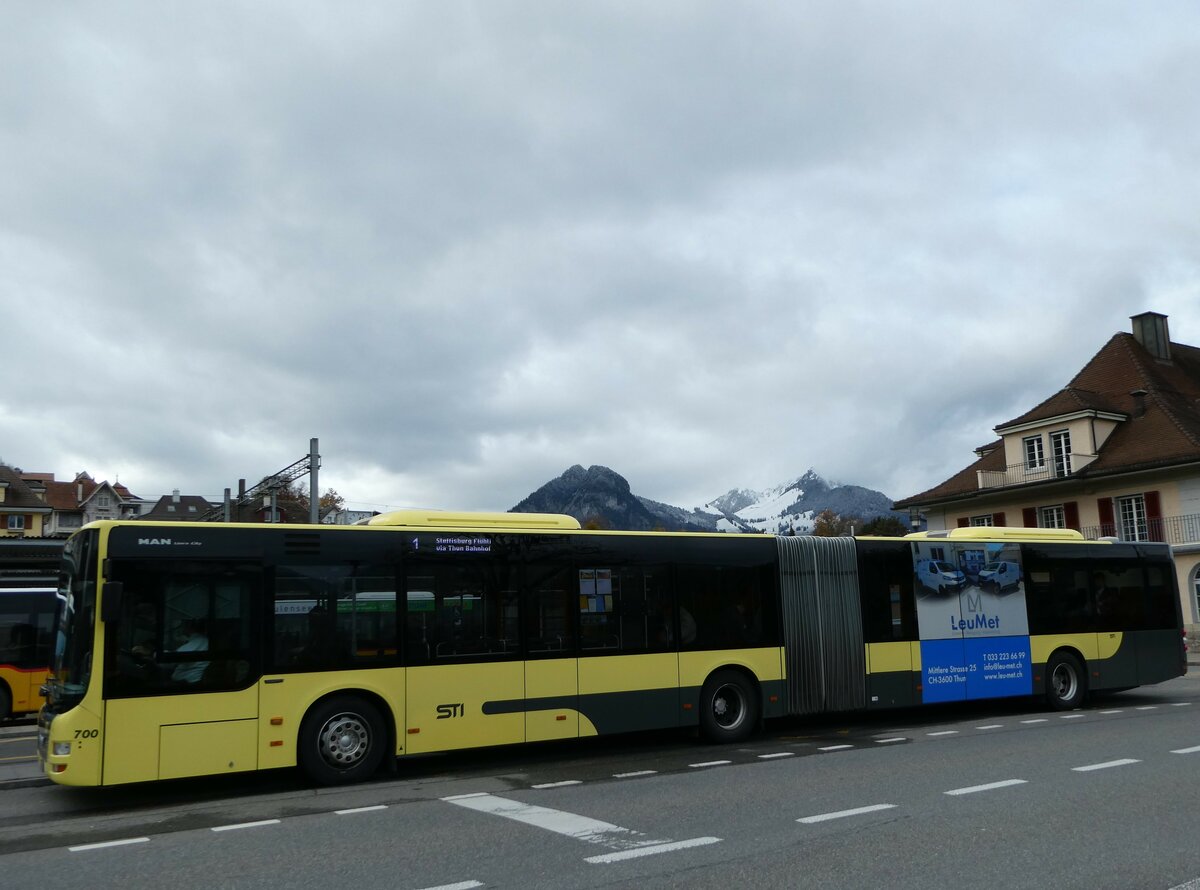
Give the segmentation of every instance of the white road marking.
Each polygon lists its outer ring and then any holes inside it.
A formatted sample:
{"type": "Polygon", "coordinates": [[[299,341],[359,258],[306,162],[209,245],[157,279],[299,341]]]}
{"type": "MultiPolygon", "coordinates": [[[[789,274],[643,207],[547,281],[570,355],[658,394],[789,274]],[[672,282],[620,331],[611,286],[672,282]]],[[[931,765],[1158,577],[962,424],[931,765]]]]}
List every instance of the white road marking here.
{"type": "Polygon", "coordinates": [[[1019,721],[1023,724],[1035,724],[1048,722],[1048,718],[1037,718],[1035,719],[1030,719],[1019,721]]]}
{"type": "Polygon", "coordinates": [[[1189,702],[1175,702],[1170,706],[1177,707],[1184,707],[1189,706],[1193,703],[1189,702]]]}
{"type": "Polygon", "coordinates": [[[705,768],[731,764],[733,761],[725,760],[720,760],[716,761],[712,761],[688,764],[690,768],[705,768]]]}
{"type": "Polygon", "coordinates": [[[647,838],[643,833],[602,821],[559,810],[527,804],[485,793],[446,797],[441,800],[479,812],[499,816],[564,835],[585,842],[609,847],[617,852],[588,858],[587,862],[606,863],[719,842],[719,838],[695,838],[683,841],[647,838]]]}
{"type": "Polygon", "coordinates": [[[818,748],[818,750],[824,752],[843,750],[853,748],[853,746],[848,744],[842,744],[840,745],[836,745],[818,748]]]}
{"type": "Polygon", "coordinates": [[[781,752],[777,753],[771,753],[758,755],[759,759],[769,759],[784,758],[794,756],[794,752],[781,752]]]}
{"type": "Polygon", "coordinates": [[[1180,754],[1188,754],[1200,752],[1200,746],[1195,746],[1188,748],[1173,750],[1169,753],[1180,754]]]}
{"type": "Polygon", "coordinates": [[[927,736],[932,737],[939,737],[951,735],[958,734],[959,731],[955,730],[950,730],[946,731],[942,731],[927,733],[927,736]]]}
{"type": "Polygon", "coordinates": [[[813,824],[821,822],[891,809],[897,806],[892,804],[879,804],[800,818],[795,821],[804,824],[813,824]]]}
{"type": "Polygon", "coordinates": [[[874,742],[881,744],[886,744],[900,742],[908,740],[902,737],[894,737],[890,738],[875,739],[874,742]]]}
{"type": "Polygon", "coordinates": [[[1200,878],[1196,878],[1183,884],[1177,885],[1169,890],[1200,890],[1200,878]]]}
{"type": "Polygon", "coordinates": [[[657,771],[653,770],[640,770],[638,771],[629,772],[612,775],[615,778],[628,778],[644,776],[657,774],[657,771]]]}
{"type": "Polygon", "coordinates": [[[565,781],[537,784],[533,785],[532,788],[537,789],[545,789],[568,786],[582,784],[581,780],[563,780],[565,781]]]}
{"type": "Polygon", "coordinates": [[[1078,771],[1083,772],[1111,768],[1139,763],[1141,760],[1131,759],[1120,759],[1117,760],[1073,768],[1073,771],[1078,771]]]}
{"type": "Polygon", "coordinates": [[[1123,713],[1123,709],[1111,709],[1109,710],[1105,710],[1099,713],[1106,715],[1118,714],[1123,713]]]}
{"type": "Polygon", "coordinates": [[[387,809],[387,805],[374,805],[355,808],[345,809],[334,811],[336,815],[349,815],[367,812],[383,810],[387,809]]]}
{"type": "Polygon", "coordinates": [[[1085,714],[1077,713],[1070,714],[1060,715],[1060,719],[1076,719],[1081,718],[1086,716],[1085,714]]]}
{"type": "Polygon", "coordinates": [[[214,832],[219,832],[244,829],[260,827],[280,823],[280,819],[269,819],[259,821],[229,825],[213,827],[210,830],[214,832]]]}
{"type": "Polygon", "coordinates": [[[1027,780],[1015,779],[1010,779],[979,785],[966,787],[947,791],[943,793],[952,796],[957,796],[999,789],[1027,783],[1027,780]]]}
{"type": "Polygon", "coordinates": [[[149,837],[140,837],[104,842],[68,847],[69,852],[78,852],[136,844],[148,842],[149,837]]]}
{"type": "Polygon", "coordinates": [[[1157,709],[1157,706],[1138,706],[1134,709],[1140,711],[1152,710],[1157,709]]]}
{"type": "Polygon", "coordinates": [[[452,884],[440,885],[435,887],[423,888],[423,890],[471,890],[485,886],[480,881],[471,880],[452,884]]]}
{"type": "Polygon", "coordinates": [[[1003,728],[1003,724],[993,724],[980,726],[974,727],[978,730],[989,730],[1003,728]]]}
{"type": "Polygon", "coordinates": [[[593,856],[584,858],[586,862],[593,864],[609,864],[620,861],[716,843],[722,839],[714,837],[701,837],[683,841],[666,843],[593,856]]]}

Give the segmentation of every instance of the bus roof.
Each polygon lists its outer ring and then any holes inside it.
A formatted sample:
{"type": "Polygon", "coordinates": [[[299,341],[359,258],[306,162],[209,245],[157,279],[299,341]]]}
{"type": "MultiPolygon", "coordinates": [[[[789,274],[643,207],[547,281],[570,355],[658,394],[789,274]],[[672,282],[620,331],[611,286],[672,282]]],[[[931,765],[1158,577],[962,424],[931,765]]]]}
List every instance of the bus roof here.
{"type": "Polygon", "coordinates": [[[993,540],[1053,541],[1086,541],[1081,532],[1071,529],[1021,528],[986,526],[974,526],[942,530],[911,533],[904,536],[908,539],[942,539],[986,541],[993,540]]]}
{"type": "Polygon", "coordinates": [[[405,526],[439,528],[511,528],[568,529],[577,530],[581,528],[580,523],[573,517],[561,514],[531,513],[479,513],[424,510],[400,510],[377,515],[361,523],[370,526],[405,526]]]}

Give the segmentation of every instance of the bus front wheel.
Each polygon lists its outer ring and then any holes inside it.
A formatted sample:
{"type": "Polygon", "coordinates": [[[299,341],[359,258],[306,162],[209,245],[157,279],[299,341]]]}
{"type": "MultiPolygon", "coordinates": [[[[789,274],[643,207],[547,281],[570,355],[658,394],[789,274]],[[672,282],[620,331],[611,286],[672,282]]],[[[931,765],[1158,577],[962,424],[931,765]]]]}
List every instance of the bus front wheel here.
{"type": "Polygon", "coordinates": [[[365,779],[375,773],[384,758],[387,734],[382,716],[374,705],[360,697],[338,696],[316,705],[305,717],[299,735],[298,759],[301,767],[310,778],[323,785],[345,784],[365,779]]]}
{"type": "Polygon", "coordinates": [[[1083,666],[1075,656],[1066,652],[1058,652],[1051,657],[1046,666],[1046,696],[1050,707],[1056,710],[1069,710],[1081,705],[1086,694],[1086,676],[1083,666]]]}
{"type": "Polygon", "coordinates": [[[733,743],[745,740],[753,732],[758,721],[759,700],[756,688],[741,672],[724,669],[713,674],[702,688],[700,706],[700,720],[702,733],[712,743],[733,743]]]}

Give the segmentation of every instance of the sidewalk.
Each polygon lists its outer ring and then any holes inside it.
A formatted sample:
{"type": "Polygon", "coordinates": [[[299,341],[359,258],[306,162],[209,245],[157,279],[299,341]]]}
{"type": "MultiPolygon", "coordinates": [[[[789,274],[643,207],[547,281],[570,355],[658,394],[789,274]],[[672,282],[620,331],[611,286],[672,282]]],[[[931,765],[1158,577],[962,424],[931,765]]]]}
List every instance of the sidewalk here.
{"type": "Polygon", "coordinates": [[[0,790],[28,787],[49,784],[50,780],[41,772],[36,756],[36,718],[29,717],[16,720],[0,722],[0,790]]]}

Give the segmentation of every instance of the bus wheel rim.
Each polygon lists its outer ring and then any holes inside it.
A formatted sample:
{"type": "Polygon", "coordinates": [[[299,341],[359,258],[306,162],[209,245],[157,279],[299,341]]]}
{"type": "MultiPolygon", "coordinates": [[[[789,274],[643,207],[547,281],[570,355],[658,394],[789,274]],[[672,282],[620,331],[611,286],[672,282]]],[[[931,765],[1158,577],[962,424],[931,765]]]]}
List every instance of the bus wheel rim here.
{"type": "Polygon", "coordinates": [[[367,722],[359,715],[352,713],[340,713],[327,720],[319,733],[318,742],[322,757],[327,764],[338,769],[350,769],[364,758],[370,746],[370,731],[367,722]]]}
{"type": "Polygon", "coordinates": [[[1073,695],[1075,687],[1075,679],[1072,670],[1066,664],[1061,664],[1056,667],[1052,676],[1054,690],[1057,697],[1064,700],[1069,698],[1073,695]]]}
{"type": "Polygon", "coordinates": [[[728,730],[734,729],[743,721],[745,714],[745,708],[740,689],[731,684],[724,684],[714,693],[712,708],[713,716],[719,726],[728,730]]]}

